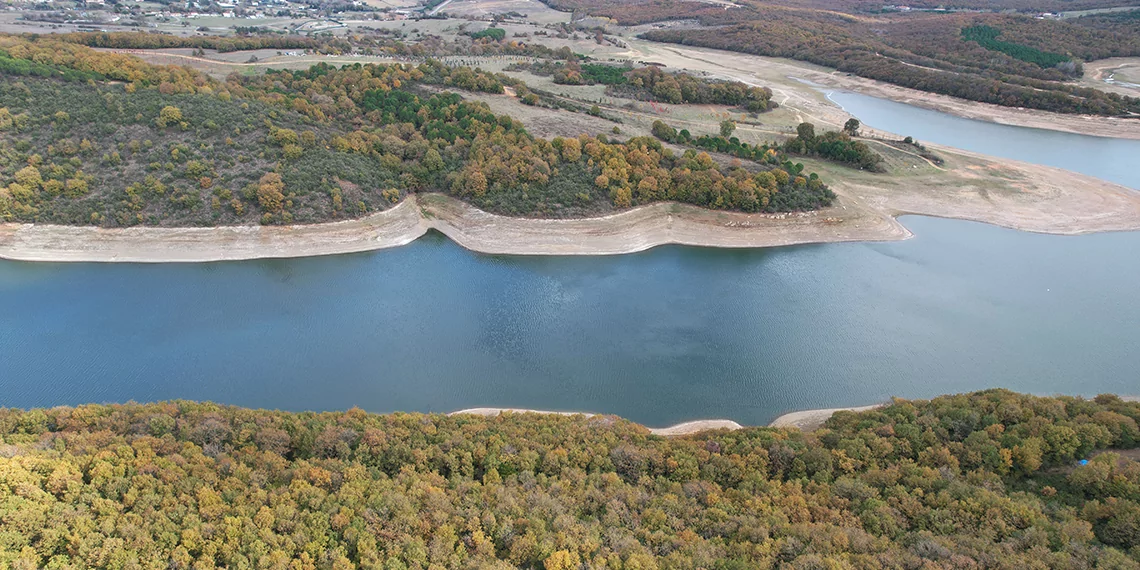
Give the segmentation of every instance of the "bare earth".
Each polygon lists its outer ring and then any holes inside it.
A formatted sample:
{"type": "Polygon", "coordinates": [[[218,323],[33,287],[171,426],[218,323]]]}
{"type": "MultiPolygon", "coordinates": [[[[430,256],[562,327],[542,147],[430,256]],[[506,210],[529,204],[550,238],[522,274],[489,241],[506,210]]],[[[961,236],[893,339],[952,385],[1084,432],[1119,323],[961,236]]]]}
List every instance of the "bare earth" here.
{"type": "Polygon", "coordinates": [[[1085,64],[1085,73],[1079,82],[1082,86],[1105,90],[1127,96],[1136,97],[1140,96],[1140,57],[1121,57],[1093,61],[1085,64]]]}
{"type": "MultiPolygon", "coordinates": [[[[664,428],[646,428],[652,434],[666,437],[687,435],[717,429],[737,430],[744,427],[734,421],[722,419],[718,420],[700,420],[687,422],[664,428]]],[[[580,412],[564,412],[537,410],[509,408],[472,408],[453,412],[447,415],[470,414],[484,416],[497,416],[504,413],[517,413],[550,414],[571,416],[593,417],[599,414],[580,412]]]]}
{"type": "Polygon", "coordinates": [[[803,431],[813,431],[821,427],[831,416],[840,411],[863,412],[882,407],[883,403],[868,406],[809,410],[793,412],[780,416],[770,423],[768,427],[781,428],[797,428],[803,431]]]}
{"type": "MultiPolygon", "coordinates": [[[[862,412],[877,409],[887,405],[884,403],[863,406],[807,410],[792,412],[780,416],[771,422],[767,427],[778,428],[795,428],[804,431],[813,431],[818,429],[836,413],[841,411],[862,412]]],[[[745,427],[733,421],[723,419],[689,421],[665,428],[647,428],[653,435],[668,436],[682,436],[711,430],[724,429],[732,431],[745,427]]],[[[583,412],[564,412],[509,408],[471,408],[453,412],[447,415],[468,414],[487,416],[495,416],[505,413],[557,414],[558,415],[592,417],[599,414],[583,412]]],[[[1122,396],[1123,401],[1140,401],[1140,397],[1132,396],[1122,396]]]]}

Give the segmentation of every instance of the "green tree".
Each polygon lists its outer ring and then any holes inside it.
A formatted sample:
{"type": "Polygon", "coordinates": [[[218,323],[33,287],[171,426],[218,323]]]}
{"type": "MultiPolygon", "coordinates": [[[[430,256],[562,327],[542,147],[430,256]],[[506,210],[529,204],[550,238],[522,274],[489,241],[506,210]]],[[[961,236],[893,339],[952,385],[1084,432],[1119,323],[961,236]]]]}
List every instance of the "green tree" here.
{"type": "Polygon", "coordinates": [[[660,120],[655,120],[651,128],[651,132],[655,137],[668,142],[673,142],[676,138],[677,135],[676,130],[660,120]]]}
{"type": "Polygon", "coordinates": [[[258,202],[262,210],[267,213],[277,213],[282,211],[284,203],[284,184],[280,175],[274,172],[270,172],[263,175],[260,179],[257,187],[256,194],[258,202]]]}
{"type": "Polygon", "coordinates": [[[804,122],[797,125],[797,135],[800,140],[806,143],[809,143],[815,139],[815,131],[813,123],[804,122]]]}
{"type": "Polygon", "coordinates": [[[726,119],[721,121],[719,125],[719,131],[722,138],[729,139],[736,128],[736,122],[730,119],[726,119]]]}
{"type": "Polygon", "coordinates": [[[169,125],[180,123],[183,119],[182,111],[178,107],[172,106],[165,106],[160,111],[158,118],[155,120],[158,127],[163,128],[169,125]]]}

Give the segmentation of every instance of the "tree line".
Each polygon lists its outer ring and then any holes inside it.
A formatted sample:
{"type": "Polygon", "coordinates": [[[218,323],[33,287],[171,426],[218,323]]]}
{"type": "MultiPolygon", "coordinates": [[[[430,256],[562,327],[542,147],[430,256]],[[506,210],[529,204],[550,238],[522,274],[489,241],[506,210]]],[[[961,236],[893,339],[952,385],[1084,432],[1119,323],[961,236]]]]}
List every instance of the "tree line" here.
{"type": "Polygon", "coordinates": [[[94,51],[71,43],[42,39],[33,42],[7,37],[0,44],[14,59],[91,73],[117,82],[67,80],[63,77],[11,76],[1,83],[0,136],[9,152],[0,154],[0,220],[112,226],[153,225],[286,224],[344,219],[388,208],[412,192],[441,191],[503,214],[558,217],[591,214],[673,199],[710,208],[763,212],[810,209],[829,204],[833,196],[820,181],[805,181],[779,169],[759,174],[720,165],[699,152],[677,157],[651,138],[616,142],[602,135],[550,140],[533,137],[519,121],[442,89],[503,94],[505,84],[519,85],[507,76],[430,60],[418,65],[352,65],[339,68],[323,64],[296,71],[270,71],[258,76],[232,75],[222,82],[178,66],[153,66],[126,55],[94,51]]]}
{"type": "MultiPolygon", "coordinates": [[[[736,127],[735,122],[727,119],[721,123],[720,136],[703,135],[695,138],[686,129],[678,130],[657,119],[652,125],[651,131],[654,136],[664,141],[688,145],[772,165],[786,164],[788,170],[798,175],[802,170],[802,164],[793,166],[784,154],[818,157],[872,172],[885,172],[884,159],[864,142],[854,139],[851,134],[858,129],[858,121],[854,120],[854,129],[847,128],[843,131],[829,131],[816,135],[813,123],[802,123],[797,126],[797,134],[782,144],[776,142],[751,145],[731,136],[736,127]]],[[[811,173],[808,181],[817,181],[817,174],[811,173]]],[[[849,120],[848,127],[853,124],[849,120]]]]}
{"type": "Polygon", "coordinates": [[[611,0],[552,0],[551,5],[582,10],[594,15],[617,18],[622,23],[639,24],[681,17],[697,17],[701,26],[652,28],[641,35],[650,40],[795,59],[914,89],[1007,106],[1031,108],[1057,112],[1108,115],[1140,114],[1140,100],[1066,83],[1081,75],[1081,60],[1140,55],[1140,30],[1117,16],[1111,22],[1107,16],[1055,21],[1014,14],[970,13],[883,14],[870,19],[848,15],[867,8],[859,2],[834,2],[835,7],[821,10],[814,1],[786,4],[746,3],[730,10],[691,2],[615,2],[611,0]],[[981,32],[992,28],[1000,31],[1001,40],[981,32]]]}
{"type": "Polygon", "coordinates": [[[531,62],[518,62],[507,66],[506,71],[525,71],[542,76],[552,76],[554,83],[572,85],[587,85],[602,84],[607,86],[606,93],[612,96],[676,104],[716,104],[742,107],[749,112],[763,112],[776,107],[770,88],[752,86],[736,81],[711,80],[694,76],[684,72],[666,72],[656,66],[613,65],[581,62],[575,57],[565,61],[548,59],[531,62]]]}
{"type": "Polygon", "coordinates": [[[0,411],[0,565],[17,570],[44,568],[147,568],[384,569],[477,568],[659,570],[786,568],[1133,568],[1140,566],[1140,465],[1132,458],[1140,441],[1140,404],[1107,395],[1090,400],[1067,397],[1043,398],[993,390],[921,401],[895,400],[885,407],[864,413],[838,412],[817,432],[757,427],[665,439],[621,418],[518,414],[493,417],[349,412],[289,413],[184,401],[0,411]]]}

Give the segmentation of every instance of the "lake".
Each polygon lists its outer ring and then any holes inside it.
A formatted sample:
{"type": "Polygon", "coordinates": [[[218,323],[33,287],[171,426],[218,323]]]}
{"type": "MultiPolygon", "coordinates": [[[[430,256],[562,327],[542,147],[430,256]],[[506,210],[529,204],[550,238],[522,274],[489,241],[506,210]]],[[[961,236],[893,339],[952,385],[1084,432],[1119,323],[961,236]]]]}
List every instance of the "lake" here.
{"type": "Polygon", "coordinates": [[[1134,302],[1140,271],[1140,233],[1064,237],[1030,234],[967,222],[907,216],[916,237],[906,242],[802,246],[762,250],[717,250],[672,246],[616,257],[504,257],[473,254],[434,233],[406,247],[370,253],[315,258],[198,264],[34,264],[0,261],[0,385],[3,405],[22,407],[132,400],[196,399],[267,408],[449,411],[474,405],[607,412],[656,426],[714,416],[759,425],[788,410],[872,403],[894,395],[914,398],[997,386],[1038,393],[1138,392],[1140,303],[1134,302]]]}
{"type": "MultiPolygon", "coordinates": [[[[433,233],[405,247],[370,253],[313,258],[198,264],[36,264],[0,261],[0,405],[23,407],[184,398],[289,410],[449,411],[478,405],[603,412],[658,426],[699,418],[723,418],[760,425],[788,410],[870,404],[892,396],[919,397],[997,387],[1041,394],[1140,393],[1140,232],[1064,237],[1019,232],[970,222],[909,216],[901,219],[917,236],[905,242],[832,244],[753,250],[720,250],[671,246],[615,257],[511,257],[474,254],[433,233]]],[[[1136,142],[1035,131],[958,119],[879,99],[879,103],[836,97],[870,125],[932,141],[1081,170],[1086,165],[1111,165],[1136,142]]],[[[1094,172],[1138,188],[1137,172],[1124,167],[1094,172]]]]}

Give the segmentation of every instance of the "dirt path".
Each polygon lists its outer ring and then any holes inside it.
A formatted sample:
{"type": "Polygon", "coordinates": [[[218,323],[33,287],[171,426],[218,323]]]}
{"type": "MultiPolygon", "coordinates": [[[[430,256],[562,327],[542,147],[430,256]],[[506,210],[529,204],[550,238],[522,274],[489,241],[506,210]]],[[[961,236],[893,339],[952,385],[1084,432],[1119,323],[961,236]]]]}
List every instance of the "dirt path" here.
{"type": "Polygon", "coordinates": [[[1126,58],[1111,58],[1089,62],[1085,64],[1085,74],[1079,83],[1084,86],[1116,93],[1127,96],[1140,97],[1140,58],[1136,57],[1126,58]],[[1113,81],[1105,81],[1111,77],[1113,81]]]}

